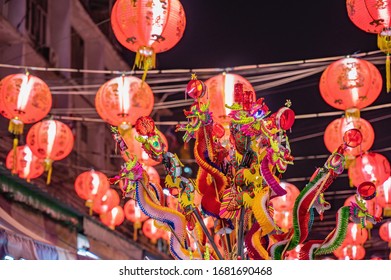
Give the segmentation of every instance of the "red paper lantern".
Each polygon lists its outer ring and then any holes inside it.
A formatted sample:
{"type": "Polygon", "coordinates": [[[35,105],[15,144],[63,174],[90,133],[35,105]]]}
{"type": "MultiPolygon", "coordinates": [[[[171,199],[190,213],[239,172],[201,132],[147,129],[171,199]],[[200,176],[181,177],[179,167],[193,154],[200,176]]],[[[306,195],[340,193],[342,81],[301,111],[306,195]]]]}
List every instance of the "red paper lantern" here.
{"type": "Polygon", "coordinates": [[[381,185],[377,187],[377,194],[376,198],[377,202],[381,207],[386,208],[391,208],[391,177],[390,177],[381,185]]]}
{"type": "Polygon", "coordinates": [[[143,223],[142,230],[144,235],[151,240],[151,241],[154,245],[160,237],[161,238],[163,235],[164,230],[161,229],[156,227],[153,219],[148,219],[143,223]]]}
{"type": "Polygon", "coordinates": [[[52,169],[52,165],[53,161],[61,160],[68,156],[73,149],[74,141],[74,137],[70,128],[65,124],[56,120],[44,120],[33,125],[28,132],[26,138],[26,142],[33,154],[42,159],[44,159],[45,166],[45,170],[48,171],[47,184],[50,184],[52,169]]]}
{"type": "Polygon", "coordinates": [[[154,167],[146,165],[143,165],[143,169],[146,170],[147,173],[149,177],[150,182],[160,186],[160,176],[156,169],[154,167]]]}
{"type": "Polygon", "coordinates": [[[92,208],[94,212],[98,213],[96,214],[101,214],[105,213],[109,211],[116,206],[118,206],[120,202],[120,198],[118,194],[114,189],[110,188],[103,194],[105,195],[98,197],[94,199],[92,208]]]}
{"type": "Polygon", "coordinates": [[[78,196],[86,201],[86,206],[90,208],[90,214],[92,214],[92,208],[94,200],[101,197],[106,193],[110,186],[107,176],[101,172],[93,170],[84,172],[77,176],[74,185],[75,190],[78,196]]]}
{"type": "Polygon", "coordinates": [[[148,219],[148,216],[145,215],[140,208],[137,202],[133,199],[129,199],[124,205],[124,208],[125,218],[130,221],[134,223],[136,227],[140,228],[141,227],[141,223],[148,219]]]}
{"type": "Polygon", "coordinates": [[[290,211],[286,211],[284,210],[282,211],[274,211],[274,213],[273,217],[275,222],[282,230],[286,232],[293,227],[293,215],[291,209],[290,211]]]}
{"type": "Polygon", "coordinates": [[[108,81],[101,86],[98,91],[95,98],[95,107],[100,117],[106,122],[113,126],[117,126],[122,136],[131,128],[139,117],[149,115],[152,111],[154,104],[154,96],[152,91],[148,84],[137,77],[131,76],[121,76],[108,81]]]}
{"type": "Polygon", "coordinates": [[[346,239],[350,244],[361,245],[365,243],[368,238],[368,230],[367,232],[366,228],[362,228],[361,225],[360,225],[353,223],[349,223],[348,226],[346,237],[346,239]]]}
{"type": "Polygon", "coordinates": [[[51,109],[52,103],[52,96],[49,88],[46,83],[39,78],[30,74],[14,74],[7,76],[0,81],[0,114],[10,120],[9,129],[10,132],[16,135],[23,133],[23,124],[28,124],[37,122],[43,119],[48,114],[51,109]]]}
{"type": "Polygon", "coordinates": [[[348,13],[349,17],[356,26],[365,31],[371,33],[377,33],[377,42],[378,48],[386,54],[386,89],[387,93],[391,91],[391,79],[390,66],[391,42],[390,38],[391,34],[391,30],[390,26],[391,20],[390,16],[391,12],[391,7],[389,1],[367,0],[358,1],[348,0],[347,5],[348,13]]]}
{"type": "Polygon", "coordinates": [[[387,221],[380,226],[379,231],[379,235],[381,239],[385,241],[390,243],[391,241],[391,222],[389,221],[387,221]]]}
{"type": "Polygon", "coordinates": [[[229,123],[231,118],[227,117],[231,110],[225,107],[226,104],[230,106],[235,102],[235,84],[242,84],[243,88],[242,89],[243,95],[246,91],[249,94],[248,99],[251,99],[254,103],[256,100],[255,92],[249,81],[248,81],[243,77],[239,75],[235,74],[221,74],[210,78],[204,83],[207,87],[207,94],[202,97],[201,100],[204,103],[210,102],[209,110],[213,113],[212,115],[214,122],[219,123],[223,125],[229,123]]]}
{"type": "Polygon", "coordinates": [[[331,106],[337,109],[346,111],[348,115],[351,110],[353,115],[357,116],[357,110],[367,107],[375,101],[381,92],[382,86],[382,78],[380,73],[376,66],[366,60],[355,58],[343,58],[331,63],[323,72],[320,80],[319,87],[322,98],[331,106]]]}
{"type": "MultiPolygon", "coordinates": [[[[352,147],[347,147],[344,153],[351,155],[356,156],[363,152],[368,151],[372,146],[374,142],[375,135],[374,134],[374,130],[369,122],[362,118],[354,119],[344,117],[335,120],[330,123],[327,127],[324,134],[324,141],[325,145],[329,152],[335,152],[339,146],[344,143],[344,136],[346,132],[352,129],[357,129],[361,134],[360,140],[362,139],[361,143],[346,143],[347,145],[354,146],[352,147]]],[[[352,142],[353,137],[349,137],[349,142],[352,142]]]]}
{"type": "Polygon", "coordinates": [[[100,219],[103,224],[107,225],[110,229],[114,230],[116,226],[118,226],[122,224],[124,220],[124,211],[122,207],[118,205],[114,207],[111,210],[100,215],[100,219]]]}
{"type": "Polygon", "coordinates": [[[349,167],[348,172],[349,177],[351,180],[353,185],[357,187],[363,182],[368,181],[373,183],[378,186],[384,183],[390,176],[390,164],[387,159],[382,155],[378,153],[371,152],[367,152],[361,156],[356,157],[355,162],[349,167]]]}
{"type": "Polygon", "coordinates": [[[18,146],[16,151],[16,163],[14,166],[14,153],[12,149],[8,154],[6,160],[6,167],[12,171],[12,173],[16,174],[21,178],[29,180],[36,178],[43,174],[44,168],[43,160],[35,156],[27,145],[22,146],[18,146]]]}
{"type": "Polygon", "coordinates": [[[383,22],[374,19],[369,12],[367,4],[368,0],[359,0],[361,1],[353,0],[347,0],[346,2],[347,12],[350,19],[357,27],[366,32],[371,33],[375,33],[377,34],[381,32],[385,26],[383,22]]]}
{"type": "MultiPolygon", "coordinates": [[[[154,166],[158,164],[159,164],[159,162],[152,159],[147,154],[142,147],[142,144],[134,138],[139,136],[135,128],[132,128],[129,132],[122,136],[128,148],[126,151],[130,154],[132,155],[136,155],[139,162],[149,166],[154,166]]],[[[159,130],[158,134],[161,138],[165,146],[163,151],[168,151],[168,143],[166,138],[163,133],[162,134],[159,130]]],[[[124,160],[128,160],[128,158],[125,152],[124,153],[123,151],[122,156],[124,160]]]]}
{"type": "Polygon", "coordinates": [[[286,251],[285,258],[283,259],[288,260],[299,260],[300,256],[301,247],[304,245],[300,244],[298,245],[293,249],[288,251],[286,251]]]}
{"type": "Polygon", "coordinates": [[[147,71],[148,69],[155,68],[155,54],[167,51],[175,46],[183,36],[186,25],[186,19],[184,10],[179,0],[169,0],[165,1],[155,0],[139,0],[135,1],[123,0],[117,0],[112,9],[111,16],[111,25],[114,33],[117,39],[124,47],[136,53],[135,65],[147,71]]]}
{"type": "Polygon", "coordinates": [[[282,182],[281,181],[280,186],[288,192],[285,195],[276,197],[271,200],[274,209],[281,212],[284,211],[288,211],[292,209],[294,205],[296,199],[300,193],[300,192],[297,187],[292,184],[286,182],[282,182]]]}
{"type": "Polygon", "coordinates": [[[360,260],[364,259],[366,252],[363,246],[361,245],[348,244],[340,249],[340,255],[341,255],[340,259],[347,260],[360,260]]]}

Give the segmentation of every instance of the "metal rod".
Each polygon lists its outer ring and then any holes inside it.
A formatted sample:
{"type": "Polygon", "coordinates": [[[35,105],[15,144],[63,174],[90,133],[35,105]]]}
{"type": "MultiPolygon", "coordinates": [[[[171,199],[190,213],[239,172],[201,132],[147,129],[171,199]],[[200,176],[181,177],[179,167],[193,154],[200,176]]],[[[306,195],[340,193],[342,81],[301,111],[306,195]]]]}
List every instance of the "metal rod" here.
{"type": "Polygon", "coordinates": [[[244,249],[243,245],[244,231],[244,223],[245,209],[242,207],[240,211],[239,225],[238,230],[237,245],[238,243],[238,252],[237,254],[243,261],[244,257],[244,249]]]}
{"type": "Polygon", "coordinates": [[[205,225],[203,220],[198,211],[197,211],[194,207],[192,211],[200,224],[203,230],[203,231],[206,235],[213,248],[220,260],[222,260],[224,259],[217,247],[217,246],[214,241],[212,237],[209,232],[209,231],[205,225]]]}

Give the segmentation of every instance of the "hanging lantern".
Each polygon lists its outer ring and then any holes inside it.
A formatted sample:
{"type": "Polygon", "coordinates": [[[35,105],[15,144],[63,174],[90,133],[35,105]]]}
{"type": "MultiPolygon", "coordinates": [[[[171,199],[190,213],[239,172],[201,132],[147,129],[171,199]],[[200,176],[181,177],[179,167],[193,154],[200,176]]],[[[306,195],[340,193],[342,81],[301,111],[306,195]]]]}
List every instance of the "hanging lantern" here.
{"type": "Polygon", "coordinates": [[[361,245],[360,245],[349,244],[343,247],[342,247],[340,251],[341,255],[340,259],[347,260],[360,260],[364,259],[366,253],[364,247],[361,245]]]}
{"type": "Polygon", "coordinates": [[[46,83],[39,78],[28,73],[26,74],[14,74],[7,76],[0,81],[0,113],[6,118],[10,119],[9,130],[13,134],[18,135],[23,133],[23,125],[37,122],[44,118],[50,111],[52,104],[52,96],[49,88],[46,83]]]}
{"type": "Polygon", "coordinates": [[[355,223],[350,223],[349,222],[346,236],[346,240],[347,240],[351,243],[349,244],[361,245],[365,243],[368,238],[368,230],[367,232],[366,228],[362,228],[361,225],[359,225],[355,223]]]}
{"type": "Polygon", "coordinates": [[[385,26],[383,22],[378,20],[373,20],[376,19],[372,17],[368,10],[367,4],[368,0],[359,0],[361,1],[353,0],[347,0],[346,3],[347,12],[350,19],[357,27],[366,32],[371,33],[377,34],[381,32],[385,26]]]}
{"type": "Polygon", "coordinates": [[[294,205],[296,199],[300,193],[300,192],[297,188],[297,187],[292,184],[285,182],[280,182],[280,186],[288,192],[285,195],[276,197],[271,200],[274,210],[282,212],[283,211],[288,211],[292,209],[294,205]]]}
{"type": "Polygon", "coordinates": [[[118,194],[114,189],[110,188],[104,193],[104,195],[95,199],[94,199],[92,208],[95,213],[100,214],[100,215],[109,212],[113,207],[118,206],[120,202],[120,198],[118,194]]]}
{"type": "Polygon", "coordinates": [[[143,222],[149,218],[145,215],[140,208],[137,202],[133,199],[129,199],[124,205],[124,210],[125,218],[131,222],[133,223],[134,232],[133,236],[133,240],[137,240],[137,235],[138,229],[140,229],[143,222]]]}
{"type": "Polygon", "coordinates": [[[361,156],[356,157],[355,162],[349,167],[348,172],[349,177],[353,185],[357,187],[363,182],[367,181],[371,182],[377,186],[383,184],[390,176],[390,164],[387,159],[382,155],[378,153],[371,152],[367,152],[361,156]]]}
{"type": "Polygon", "coordinates": [[[53,161],[61,160],[68,156],[73,149],[74,141],[74,137],[70,128],[65,124],[56,120],[44,120],[33,125],[28,132],[26,138],[26,142],[33,154],[42,159],[44,159],[45,171],[48,171],[47,184],[50,184],[52,169],[52,165],[53,161]]]}
{"type": "Polygon", "coordinates": [[[377,187],[377,194],[376,198],[377,202],[381,207],[385,208],[385,212],[387,212],[387,215],[391,208],[391,177],[390,177],[381,185],[377,187]]]}
{"type": "Polygon", "coordinates": [[[285,256],[285,260],[299,260],[301,248],[304,245],[300,244],[298,245],[293,249],[288,251],[287,250],[285,256]]]}
{"type": "Polygon", "coordinates": [[[101,172],[93,170],[84,172],[77,176],[74,185],[75,190],[78,196],[86,201],[86,205],[90,210],[90,215],[92,215],[92,208],[94,200],[103,196],[110,187],[110,185],[107,176],[101,172]]]}
{"type": "Polygon", "coordinates": [[[376,25],[383,26],[382,30],[378,33],[377,40],[378,48],[386,54],[386,75],[387,79],[386,80],[387,92],[390,92],[391,87],[390,72],[390,64],[391,42],[391,16],[390,18],[391,11],[391,7],[389,1],[366,0],[364,1],[368,12],[372,19],[372,24],[376,25]]]}
{"type": "MultiPolygon", "coordinates": [[[[345,149],[345,153],[349,155],[356,156],[363,152],[368,151],[372,146],[374,142],[375,135],[374,134],[374,130],[369,122],[361,118],[357,119],[353,119],[342,117],[331,122],[327,127],[324,134],[324,141],[325,145],[329,152],[334,152],[340,145],[344,143],[344,136],[346,132],[353,129],[357,129],[361,134],[357,134],[361,141],[357,144],[359,145],[347,143],[348,147],[345,149]],[[356,146],[355,148],[348,146],[356,146]]],[[[349,142],[353,141],[354,137],[349,137],[350,141],[349,142]]]]}
{"type": "Polygon", "coordinates": [[[28,73],[24,74],[14,74],[4,77],[0,82],[0,114],[10,120],[8,129],[14,136],[13,144],[14,158],[14,162],[16,165],[16,148],[18,145],[18,136],[23,134],[23,130],[24,124],[28,124],[37,122],[43,119],[49,112],[52,106],[52,96],[49,88],[46,83],[39,78],[28,73]]]}
{"type": "Polygon", "coordinates": [[[331,106],[337,109],[345,111],[347,117],[359,118],[360,116],[359,110],[368,106],[374,102],[380,94],[382,87],[382,78],[380,72],[373,64],[365,60],[356,58],[343,58],[331,63],[324,71],[320,79],[319,87],[322,98],[331,106]]]}
{"type": "MultiPolygon", "coordinates": [[[[135,139],[140,136],[137,132],[135,128],[132,128],[129,133],[125,134],[123,138],[128,148],[126,152],[132,155],[136,155],[139,162],[148,166],[154,166],[158,164],[159,164],[159,162],[152,159],[149,156],[144,150],[141,143],[135,139]]],[[[162,134],[159,130],[158,134],[161,138],[163,142],[165,147],[162,149],[167,152],[168,150],[168,143],[166,138],[163,133],[162,134]]],[[[123,160],[128,160],[128,158],[125,152],[123,152],[121,156],[125,159],[123,160]]]]}
{"type": "Polygon", "coordinates": [[[154,245],[160,237],[161,238],[163,235],[164,230],[160,229],[155,226],[154,221],[153,219],[148,219],[143,223],[142,230],[144,235],[151,240],[151,241],[154,245]]]}
{"type": "Polygon", "coordinates": [[[386,54],[386,91],[390,93],[391,87],[390,55],[391,51],[391,39],[390,18],[391,8],[388,1],[368,0],[363,0],[359,1],[353,0],[347,0],[346,5],[349,17],[354,24],[362,30],[369,33],[373,33],[377,34],[377,42],[378,48],[386,54]]]}
{"type": "Polygon", "coordinates": [[[107,225],[110,229],[114,230],[116,226],[118,226],[122,224],[124,220],[124,211],[122,207],[118,205],[114,207],[109,211],[100,215],[100,219],[103,224],[107,225]]]}
{"type": "Polygon", "coordinates": [[[154,96],[151,89],[147,83],[136,77],[130,76],[121,76],[108,81],[101,86],[98,91],[95,98],[95,107],[100,117],[106,122],[114,126],[118,126],[119,132],[123,137],[139,117],[149,115],[152,111],[154,104],[154,96]]]}
{"type": "Polygon", "coordinates": [[[289,231],[289,229],[291,229],[293,225],[293,215],[291,210],[289,211],[288,211],[282,210],[284,211],[274,211],[274,213],[273,218],[276,224],[285,232],[289,231]]]}
{"type": "Polygon", "coordinates": [[[30,180],[38,177],[42,175],[44,171],[44,167],[43,160],[35,156],[27,145],[22,146],[18,146],[16,156],[16,164],[14,164],[14,154],[12,149],[8,154],[6,160],[6,167],[11,170],[13,174],[17,174],[21,178],[25,179],[29,182],[30,180]]]}
{"type": "Polygon", "coordinates": [[[379,235],[381,239],[389,243],[390,248],[391,246],[391,222],[389,221],[388,221],[384,223],[379,227],[379,235]]]}
{"type": "Polygon", "coordinates": [[[204,103],[210,102],[209,111],[213,112],[212,116],[214,121],[222,125],[230,123],[230,117],[227,115],[232,111],[224,105],[232,106],[235,102],[241,104],[243,108],[248,107],[251,102],[255,102],[256,100],[255,92],[250,82],[240,75],[234,74],[228,74],[224,73],[210,78],[205,83],[208,92],[199,100],[204,103]]]}
{"type": "Polygon", "coordinates": [[[165,1],[155,0],[139,0],[135,1],[123,0],[117,0],[114,5],[111,12],[111,25],[114,33],[118,41],[126,48],[136,53],[136,57],[134,66],[144,70],[143,80],[145,80],[146,74],[149,69],[155,68],[156,54],[167,51],[175,46],[182,39],[186,25],[186,19],[184,10],[179,0],[169,0],[165,1]]]}
{"type": "Polygon", "coordinates": [[[150,182],[156,185],[159,185],[160,187],[160,176],[156,169],[154,167],[146,165],[143,165],[143,169],[146,170],[147,173],[149,177],[150,182]]]}

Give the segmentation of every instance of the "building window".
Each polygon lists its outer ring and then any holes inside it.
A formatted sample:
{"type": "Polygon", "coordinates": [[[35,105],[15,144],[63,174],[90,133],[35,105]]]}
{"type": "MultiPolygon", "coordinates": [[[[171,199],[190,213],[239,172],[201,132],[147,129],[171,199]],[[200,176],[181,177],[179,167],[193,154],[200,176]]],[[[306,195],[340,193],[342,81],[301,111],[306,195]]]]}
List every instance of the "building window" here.
{"type": "MultiPolygon", "coordinates": [[[[75,69],[83,69],[84,65],[84,42],[82,38],[72,26],[71,35],[72,33],[71,44],[71,67],[75,69]]],[[[71,77],[75,79],[76,78],[81,78],[83,77],[83,73],[79,72],[71,72],[71,77]]]]}
{"type": "Polygon", "coordinates": [[[35,45],[38,51],[46,45],[46,32],[48,9],[48,0],[26,0],[26,29],[29,36],[35,45]]]}
{"type": "Polygon", "coordinates": [[[81,139],[83,142],[87,144],[88,140],[88,129],[86,125],[82,124],[81,125],[81,139]]]}

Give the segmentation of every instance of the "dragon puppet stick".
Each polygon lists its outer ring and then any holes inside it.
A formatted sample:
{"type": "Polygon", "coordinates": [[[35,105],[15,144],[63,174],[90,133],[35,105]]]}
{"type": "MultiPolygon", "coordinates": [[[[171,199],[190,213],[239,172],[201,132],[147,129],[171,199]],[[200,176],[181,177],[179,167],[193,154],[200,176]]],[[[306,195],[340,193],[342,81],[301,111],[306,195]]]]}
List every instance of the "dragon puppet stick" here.
{"type": "MultiPolygon", "coordinates": [[[[113,126],[111,126],[111,131],[114,139],[122,152],[126,154],[129,160],[130,160],[137,165],[137,159],[130,155],[127,151],[127,146],[125,142],[119,132],[117,128],[113,126]]],[[[137,183],[141,185],[143,188],[148,194],[155,204],[160,205],[161,205],[160,201],[157,199],[145,185],[142,181],[143,180],[137,180],[137,183]]],[[[182,247],[183,248],[187,250],[186,246],[183,244],[173,228],[169,225],[167,225],[171,232],[177,240],[178,242],[182,247]]],[[[125,165],[122,175],[126,175],[127,172],[131,172],[132,171],[127,169],[129,169],[128,165],[125,165]]],[[[115,178],[117,180],[121,179],[119,175],[118,178],[116,177],[112,179],[113,183],[115,178]]],[[[138,177],[142,178],[142,177],[141,173],[140,176],[135,176],[134,180],[138,177]]],[[[121,190],[126,193],[126,190],[121,190]]],[[[133,168],[137,168],[138,167],[134,166],[133,168]]],[[[141,172],[142,169],[138,168],[141,172]]]]}
{"type": "Polygon", "coordinates": [[[162,140],[158,133],[158,130],[155,126],[153,119],[147,116],[138,118],[135,124],[136,131],[142,136],[136,138],[136,140],[142,143],[142,147],[149,157],[159,162],[162,162],[165,167],[166,172],[168,173],[166,179],[166,185],[169,187],[178,187],[181,189],[181,193],[185,195],[185,199],[182,199],[181,206],[184,206],[184,211],[188,214],[194,215],[197,220],[200,224],[203,231],[219,258],[224,259],[219,251],[202,218],[193,203],[195,187],[192,182],[192,181],[182,176],[182,165],[176,155],[169,152],[165,152],[162,140]]]}

